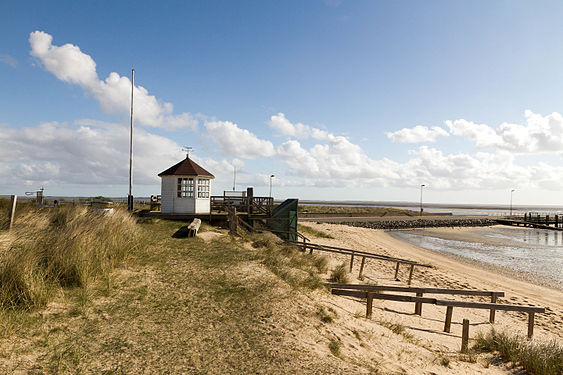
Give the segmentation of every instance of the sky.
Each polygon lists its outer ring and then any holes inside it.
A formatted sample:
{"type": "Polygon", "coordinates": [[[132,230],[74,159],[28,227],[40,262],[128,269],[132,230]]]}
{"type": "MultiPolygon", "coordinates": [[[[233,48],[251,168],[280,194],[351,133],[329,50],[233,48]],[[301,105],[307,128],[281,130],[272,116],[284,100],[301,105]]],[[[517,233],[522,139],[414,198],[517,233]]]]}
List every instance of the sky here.
{"type": "Polygon", "coordinates": [[[135,69],[134,110],[134,196],[160,194],[159,173],[186,157],[182,147],[193,147],[190,157],[215,175],[211,194],[218,195],[233,188],[235,167],[237,191],[253,185],[256,195],[268,196],[271,181],[275,198],[419,202],[422,184],[424,202],[508,204],[512,196],[514,204],[563,205],[563,23],[563,3],[558,1],[395,1],[329,0],[289,1],[13,1],[0,2],[0,194],[21,194],[44,187],[46,195],[89,196],[126,196],[128,192],[131,70],[135,69]]]}

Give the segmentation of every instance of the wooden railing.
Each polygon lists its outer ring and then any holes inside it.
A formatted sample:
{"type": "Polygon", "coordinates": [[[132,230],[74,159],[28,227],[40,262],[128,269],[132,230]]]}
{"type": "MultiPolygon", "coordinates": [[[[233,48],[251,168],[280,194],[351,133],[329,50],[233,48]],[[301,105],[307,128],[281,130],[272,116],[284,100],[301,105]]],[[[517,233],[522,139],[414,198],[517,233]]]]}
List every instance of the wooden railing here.
{"type": "Polygon", "coordinates": [[[315,250],[336,253],[350,256],[350,272],[352,272],[354,260],[356,256],[362,257],[358,279],[362,279],[366,260],[366,258],[396,263],[395,273],[394,278],[397,280],[400,264],[410,265],[408,281],[408,285],[411,285],[415,266],[428,268],[432,268],[432,266],[405,259],[387,256],[359,250],[349,249],[312,243],[291,242],[295,245],[301,247],[305,250],[309,249],[311,254],[315,250]]]}
{"type": "Polygon", "coordinates": [[[545,313],[545,308],[533,306],[527,306],[495,303],[498,297],[504,296],[504,292],[494,291],[467,290],[457,289],[423,288],[417,288],[390,286],[378,286],[351,284],[337,284],[331,283],[326,285],[332,289],[332,294],[336,295],[356,297],[362,299],[366,298],[366,318],[371,318],[372,314],[373,299],[388,300],[394,301],[415,303],[415,314],[422,315],[422,304],[426,303],[441,306],[446,306],[446,315],[445,319],[444,332],[450,332],[451,322],[454,307],[481,309],[485,309],[490,310],[489,322],[494,323],[496,310],[526,312],[529,314],[528,321],[528,336],[530,339],[533,335],[534,319],[536,313],[545,313]],[[423,293],[430,294],[447,294],[456,295],[491,296],[491,303],[460,301],[423,297],[423,293]],[[392,294],[383,294],[384,291],[405,292],[416,293],[416,296],[392,294]]]}

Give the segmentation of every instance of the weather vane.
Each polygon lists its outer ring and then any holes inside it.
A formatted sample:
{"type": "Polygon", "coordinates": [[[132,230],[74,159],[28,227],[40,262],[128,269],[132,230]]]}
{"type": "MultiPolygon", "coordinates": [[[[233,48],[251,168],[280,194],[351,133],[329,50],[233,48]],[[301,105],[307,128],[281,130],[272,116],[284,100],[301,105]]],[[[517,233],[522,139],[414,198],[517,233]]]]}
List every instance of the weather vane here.
{"type": "Polygon", "coordinates": [[[189,155],[192,150],[193,152],[193,148],[192,147],[184,146],[182,149],[183,151],[187,153],[187,158],[189,158],[189,155]]]}

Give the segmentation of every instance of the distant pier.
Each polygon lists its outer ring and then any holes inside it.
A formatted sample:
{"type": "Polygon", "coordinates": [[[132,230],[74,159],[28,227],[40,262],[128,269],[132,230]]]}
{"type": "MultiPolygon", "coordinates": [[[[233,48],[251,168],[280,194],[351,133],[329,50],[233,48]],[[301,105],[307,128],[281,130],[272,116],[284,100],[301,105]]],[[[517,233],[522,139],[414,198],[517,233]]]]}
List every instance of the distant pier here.
{"type": "Polygon", "coordinates": [[[496,219],[497,223],[504,225],[519,226],[529,227],[534,228],[552,230],[563,231],[563,215],[542,215],[531,213],[525,213],[523,218],[514,219],[512,218],[508,218],[496,219]]]}

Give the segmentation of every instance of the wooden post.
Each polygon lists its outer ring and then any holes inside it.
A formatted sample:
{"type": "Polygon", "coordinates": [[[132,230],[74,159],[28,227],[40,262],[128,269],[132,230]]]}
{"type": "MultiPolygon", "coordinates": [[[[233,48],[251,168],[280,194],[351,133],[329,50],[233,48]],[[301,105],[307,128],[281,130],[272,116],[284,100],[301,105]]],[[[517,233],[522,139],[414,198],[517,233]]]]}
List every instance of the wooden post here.
{"type": "Polygon", "coordinates": [[[545,221],[546,225],[549,225],[549,215],[546,215],[545,221]]]}
{"type": "MultiPolygon", "coordinates": [[[[495,309],[491,309],[490,312],[489,322],[492,323],[496,322],[495,321],[495,314],[496,310],[495,309]]],[[[494,292],[491,297],[491,303],[496,303],[497,299],[497,296],[494,292]]]]}
{"type": "Polygon", "coordinates": [[[409,275],[408,282],[409,287],[411,284],[414,268],[414,264],[411,264],[409,275]]]}
{"type": "Polygon", "coordinates": [[[462,338],[461,351],[463,352],[467,352],[468,350],[469,330],[469,320],[467,319],[463,319],[462,338]]]}
{"type": "Polygon", "coordinates": [[[362,259],[359,274],[358,279],[363,280],[363,272],[365,264],[366,259],[365,255],[362,259]]]}
{"type": "MultiPolygon", "coordinates": [[[[416,302],[415,305],[415,314],[421,316],[422,312],[422,303],[420,302],[416,302]]],[[[417,292],[416,295],[418,297],[423,297],[423,293],[421,292],[417,292]]]]}
{"type": "Polygon", "coordinates": [[[529,312],[528,323],[528,339],[531,339],[533,335],[534,323],[534,317],[535,313],[533,312],[529,312]]]}
{"type": "Polygon", "coordinates": [[[353,267],[354,257],[354,253],[351,254],[350,265],[350,271],[349,271],[351,274],[353,267]]]}
{"type": "Polygon", "coordinates": [[[237,220],[236,209],[235,207],[231,207],[233,208],[229,209],[229,224],[230,234],[236,235],[237,233],[237,220]]]}
{"type": "Polygon", "coordinates": [[[394,280],[395,279],[397,282],[398,280],[398,275],[400,263],[398,261],[396,265],[394,280]]]}
{"type": "Polygon", "coordinates": [[[12,227],[14,219],[16,207],[17,197],[17,195],[11,195],[11,197],[9,209],[9,216],[8,229],[9,231],[12,227]]]}
{"type": "Polygon", "coordinates": [[[373,292],[366,292],[367,303],[366,304],[366,317],[367,319],[371,319],[372,317],[373,297],[373,292]]]}
{"type": "Polygon", "coordinates": [[[447,306],[445,322],[444,328],[444,332],[450,333],[452,316],[453,312],[453,306],[447,306]]]}

